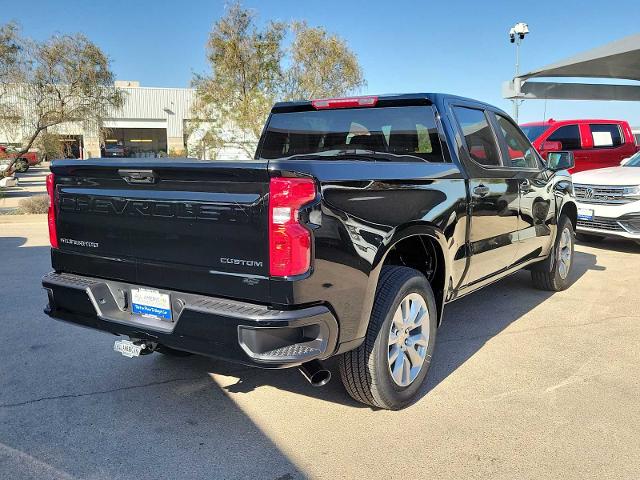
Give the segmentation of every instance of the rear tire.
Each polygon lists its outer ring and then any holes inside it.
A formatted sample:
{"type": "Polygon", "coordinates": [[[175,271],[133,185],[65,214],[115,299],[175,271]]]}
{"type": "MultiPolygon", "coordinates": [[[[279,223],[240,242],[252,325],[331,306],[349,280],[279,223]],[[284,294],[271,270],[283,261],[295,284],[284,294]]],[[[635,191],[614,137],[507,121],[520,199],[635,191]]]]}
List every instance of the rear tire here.
{"type": "Polygon", "coordinates": [[[553,250],[548,259],[531,270],[532,281],[535,288],[548,291],[561,291],[566,289],[570,284],[571,267],[573,266],[574,256],[575,236],[573,226],[568,216],[562,215],[559,220],[558,225],[558,231],[553,250]]]}
{"type": "Polygon", "coordinates": [[[382,269],[365,340],[359,347],[342,355],[339,361],[340,378],[350,396],[360,402],[383,409],[398,410],[412,403],[417,397],[427,374],[435,346],[437,319],[437,307],[431,287],[426,278],[418,271],[407,267],[389,266],[382,269]]]}
{"type": "Polygon", "coordinates": [[[603,236],[590,234],[580,233],[576,233],[576,238],[581,242],[594,243],[601,242],[606,238],[603,236]]]}

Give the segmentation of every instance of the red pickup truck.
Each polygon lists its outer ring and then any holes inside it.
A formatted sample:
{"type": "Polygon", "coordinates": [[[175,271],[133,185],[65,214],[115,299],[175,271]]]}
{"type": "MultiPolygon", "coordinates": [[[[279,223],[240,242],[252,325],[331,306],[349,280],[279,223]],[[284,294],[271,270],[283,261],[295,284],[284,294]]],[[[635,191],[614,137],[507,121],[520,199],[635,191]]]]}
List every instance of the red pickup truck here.
{"type": "MultiPolygon", "coordinates": [[[[29,168],[31,166],[37,165],[39,162],[38,156],[36,152],[28,152],[21,155],[15,163],[13,167],[16,172],[26,172],[29,168]]],[[[17,151],[11,147],[4,145],[0,145],[0,158],[15,158],[17,151]]]]}
{"type": "Polygon", "coordinates": [[[636,145],[636,141],[628,122],[617,120],[589,119],[556,121],[552,119],[545,122],[534,122],[521,125],[522,129],[534,146],[546,160],[547,153],[551,151],[573,151],[575,160],[575,167],[571,173],[581,171],[614,166],[618,166],[622,160],[635,154],[640,148],[636,145]]]}

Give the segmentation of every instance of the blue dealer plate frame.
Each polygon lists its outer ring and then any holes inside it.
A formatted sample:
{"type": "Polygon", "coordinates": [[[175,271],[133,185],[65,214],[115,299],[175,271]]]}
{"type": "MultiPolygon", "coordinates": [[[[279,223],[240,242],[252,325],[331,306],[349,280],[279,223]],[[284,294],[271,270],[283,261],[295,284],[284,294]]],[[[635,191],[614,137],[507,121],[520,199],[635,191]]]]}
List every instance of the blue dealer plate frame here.
{"type": "Polygon", "coordinates": [[[171,303],[169,294],[162,293],[156,290],[139,288],[141,289],[131,289],[131,312],[134,314],[168,321],[172,321],[171,303]]]}
{"type": "Polygon", "coordinates": [[[589,221],[593,220],[594,216],[594,209],[578,208],[577,217],[578,220],[584,220],[589,221]]]}

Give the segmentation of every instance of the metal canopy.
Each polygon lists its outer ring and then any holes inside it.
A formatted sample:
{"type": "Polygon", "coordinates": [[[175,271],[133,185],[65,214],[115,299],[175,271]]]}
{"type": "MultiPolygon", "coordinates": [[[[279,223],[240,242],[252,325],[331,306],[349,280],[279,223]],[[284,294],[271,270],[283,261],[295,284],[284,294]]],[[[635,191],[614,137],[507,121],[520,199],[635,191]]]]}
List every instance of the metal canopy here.
{"type": "Polygon", "coordinates": [[[635,34],[594,49],[532,71],[503,84],[503,97],[513,99],[558,99],[581,100],[640,100],[640,85],[616,85],[606,84],[528,81],[537,77],[607,78],[640,81],[640,34],[635,34]]]}
{"type": "Polygon", "coordinates": [[[534,77],[572,77],[609,78],[635,80],[640,81],[640,34],[636,34],[594,49],[530,72],[519,77],[524,80],[534,77]]]}

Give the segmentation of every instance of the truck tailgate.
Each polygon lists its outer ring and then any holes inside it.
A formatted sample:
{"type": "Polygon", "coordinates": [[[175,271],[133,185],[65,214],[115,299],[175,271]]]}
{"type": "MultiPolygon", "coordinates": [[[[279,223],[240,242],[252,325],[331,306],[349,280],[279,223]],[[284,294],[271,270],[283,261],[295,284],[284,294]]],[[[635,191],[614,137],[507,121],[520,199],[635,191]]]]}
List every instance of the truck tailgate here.
{"type": "Polygon", "coordinates": [[[55,176],[58,204],[57,227],[60,248],[53,251],[54,267],[58,270],[109,278],[153,286],[173,288],[198,293],[242,298],[249,294],[253,300],[268,301],[268,202],[269,180],[266,162],[207,162],[188,159],[148,159],[98,160],[56,161],[51,168],[55,176]]]}

